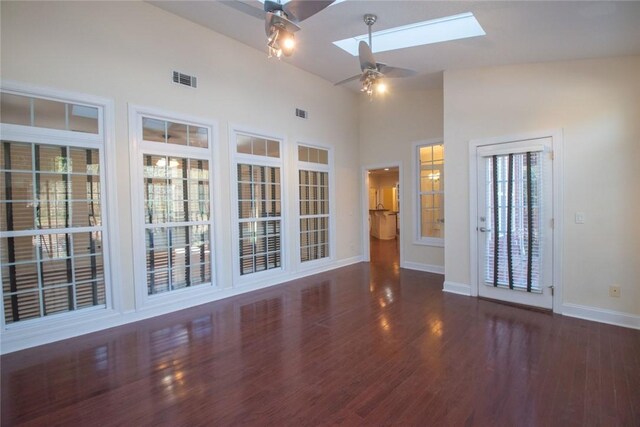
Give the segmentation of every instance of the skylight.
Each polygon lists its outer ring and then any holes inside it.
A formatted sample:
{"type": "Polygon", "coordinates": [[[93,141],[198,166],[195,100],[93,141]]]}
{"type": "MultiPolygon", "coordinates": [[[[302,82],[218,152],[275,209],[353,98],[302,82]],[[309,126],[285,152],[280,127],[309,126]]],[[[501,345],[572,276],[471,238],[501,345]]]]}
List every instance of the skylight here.
{"type": "MultiPolygon", "coordinates": [[[[373,54],[374,53],[454,40],[485,35],[487,35],[471,12],[460,14],[388,29],[372,33],[373,54]]],[[[358,56],[358,45],[361,40],[368,42],[368,35],[365,34],[333,42],[333,43],[354,56],[358,56]]]]}

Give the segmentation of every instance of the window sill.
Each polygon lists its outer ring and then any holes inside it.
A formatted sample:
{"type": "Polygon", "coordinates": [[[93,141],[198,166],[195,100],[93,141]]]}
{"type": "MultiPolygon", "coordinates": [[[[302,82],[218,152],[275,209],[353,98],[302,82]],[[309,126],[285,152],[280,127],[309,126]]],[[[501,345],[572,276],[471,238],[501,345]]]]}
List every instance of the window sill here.
{"type": "Polygon", "coordinates": [[[414,245],[425,246],[440,247],[444,247],[445,245],[444,239],[430,238],[424,238],[420,239],[414,239],[413,243],[414,245]]]}

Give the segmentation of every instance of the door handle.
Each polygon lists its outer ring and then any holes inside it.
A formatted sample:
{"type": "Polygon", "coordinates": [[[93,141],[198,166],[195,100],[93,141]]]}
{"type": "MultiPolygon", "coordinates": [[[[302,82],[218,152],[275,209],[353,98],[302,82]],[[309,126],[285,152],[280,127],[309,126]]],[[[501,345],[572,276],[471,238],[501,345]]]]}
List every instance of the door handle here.
{"type": "Polygon", "coordinates": [[[490,232],[491,230],[484,227],[479,227],[479,231],[482,232],[490,232]]]}

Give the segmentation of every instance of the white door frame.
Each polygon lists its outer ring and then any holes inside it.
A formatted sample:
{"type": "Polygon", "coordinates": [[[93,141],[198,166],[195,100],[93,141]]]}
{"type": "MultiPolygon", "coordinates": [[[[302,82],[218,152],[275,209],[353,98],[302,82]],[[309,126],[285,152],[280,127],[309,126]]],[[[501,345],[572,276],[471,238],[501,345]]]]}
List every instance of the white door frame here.
{"type": "Polygon", "coordinates": [[[562,281],[563,203],[563,134],[562,129],[549,131],[543,131],[496,137],[470,140],[469,145],[469,235],[469,261],[471,285],[470,294],[477,297],[479,284],[477,223],[478,214],[477,156],[477,148],[482,146],[545,138],[551,138],[553,154],[553,164],[552,168],[553,182],[553,224],[554,228],[553,243],[553,265],[552,278],[554,287],[553,300],[553,312],[562,313],[563,290],[562,281]]]}
{"type": "Polygon", "coordinates": [[[400,209],[398,221],[400,229],[399,258],[400,266],[404,267],[403,244],[406,235],[403,218],[405,209],[407,209],[407,202],[402,195],[405,190],[405,185],[403,177],[403,169],[401,161],[394,162],[365,165],[361,167],[361,191],[362,233],[363,262],[370,262],[369,208],[369,181],[368,172],[369,170],[389,168],[398,168],[399,181],[400,187],[400,209]]]}

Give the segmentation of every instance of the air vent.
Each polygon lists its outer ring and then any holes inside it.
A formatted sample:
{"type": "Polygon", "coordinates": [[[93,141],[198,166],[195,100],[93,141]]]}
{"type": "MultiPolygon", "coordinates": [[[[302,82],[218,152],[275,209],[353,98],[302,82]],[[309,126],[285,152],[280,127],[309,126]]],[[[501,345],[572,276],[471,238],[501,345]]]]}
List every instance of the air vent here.
{"type": "Polygon", "coordinates": [[[296,109],[296,116],[303,119],[307,119],[308,118],[308,114],[307,111],[297,108],[296,109]]]}
{"type": "Polygon", "coordinates": [[[175,71],[173,71],[173,82],[195,88],[197,85],[197,80],[195,76],[191,76],[175,71]]]}

